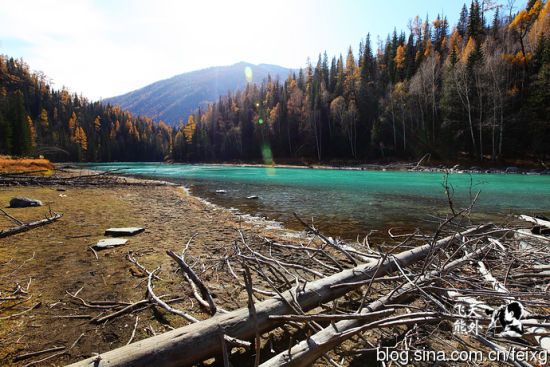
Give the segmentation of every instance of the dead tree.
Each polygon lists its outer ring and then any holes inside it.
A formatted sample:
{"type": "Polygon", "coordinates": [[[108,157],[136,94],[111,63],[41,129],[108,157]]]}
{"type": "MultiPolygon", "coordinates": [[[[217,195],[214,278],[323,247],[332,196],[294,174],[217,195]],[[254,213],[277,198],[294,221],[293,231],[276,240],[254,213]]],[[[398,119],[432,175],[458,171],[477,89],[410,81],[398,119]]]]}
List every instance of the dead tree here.
{"type": "Polygon", "coordinates": [[[282,293],[283,298],[274,297],[255,305],[257,324],[252,318],[248,307],[243,308],[196,323],[179,328],[172,331],[130,344],[102,354],[98,357],[87,358],[70,366],[131,366],[135,367],[156,365],[169,366],[184,366],[193,364],[222,353],[222,346],[219,341],[220,326],[229,337],[246,340],[255,337],[257,330],[262,333],[277,327],[278,322],[269,318],[270,315],[281,315],[293,313],[291,305],[293,301],[304,311],[310,310],[326,302],[341,297],[359,285],[350,285],[334,288],[335,284],[360,282],[372,278],[374,273],[382,276],[397,271],[399,266],[407,266],[422,259],[427,255],[449,244],[456,239],[475,234],[488,229],[490,225],[483,225],[452,235],[435,242],[404,251],[382,262],[372,261],[358,266],[306,284],[299,288],[289,290],[282,293]]]}

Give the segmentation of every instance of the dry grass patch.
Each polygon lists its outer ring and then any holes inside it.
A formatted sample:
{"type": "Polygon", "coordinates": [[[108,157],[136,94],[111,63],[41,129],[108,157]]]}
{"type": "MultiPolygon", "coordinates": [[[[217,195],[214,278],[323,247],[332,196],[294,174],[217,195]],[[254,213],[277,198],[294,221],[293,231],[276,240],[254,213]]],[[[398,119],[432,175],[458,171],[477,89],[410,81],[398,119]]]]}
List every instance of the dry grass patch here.
{"type": "Polygon", "coordinates": [[[13,173],[34,173],[44,175],[50,175],[54,169],[54,165],[48,160],[44,158],[15,158],[8,156],[0,156],[0,174],[13,173]]]}

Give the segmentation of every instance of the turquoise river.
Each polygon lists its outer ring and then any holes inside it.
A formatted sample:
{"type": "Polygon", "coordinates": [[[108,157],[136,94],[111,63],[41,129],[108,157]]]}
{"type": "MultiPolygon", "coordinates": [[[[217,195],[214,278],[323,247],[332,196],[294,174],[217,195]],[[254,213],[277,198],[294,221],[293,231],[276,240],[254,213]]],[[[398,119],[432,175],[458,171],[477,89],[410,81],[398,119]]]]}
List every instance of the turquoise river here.
{"type": "MultiPolygon", "coordinates": [[[[449,213],[449,206],[443,183],[445,174],[429,172],[376,171],[290,168],[244,167],[240,166],[143,163],[110,163],[85,166],[97,170],[123,169],[116,173],[152,177],[179,183],[191,189],[193,194],[227,208],[236,208],[239,212],[268,218],[282,223],[292,228],[300,228],[291,214],[296,212],[305,219],[314,221],[317,226],[332,235],[350,239],[364,235],[371,230],[382,230],[392,227],[407,229],[417,227],[428,229],[435,227],[439,219],[449,213]],[[254,195],[259,199],[246,199],[254,195]],[[222,194],[215,191],[226,190],[222,194]]],[[[451,173],[448,180],[455,207],[460,208],[468,205],[472,197],[479,192],[479,197],[473,209],[472,218],[503,220],[510,214],[543,214],[550,217],[550,175],[486,174],[451,173]]]]}

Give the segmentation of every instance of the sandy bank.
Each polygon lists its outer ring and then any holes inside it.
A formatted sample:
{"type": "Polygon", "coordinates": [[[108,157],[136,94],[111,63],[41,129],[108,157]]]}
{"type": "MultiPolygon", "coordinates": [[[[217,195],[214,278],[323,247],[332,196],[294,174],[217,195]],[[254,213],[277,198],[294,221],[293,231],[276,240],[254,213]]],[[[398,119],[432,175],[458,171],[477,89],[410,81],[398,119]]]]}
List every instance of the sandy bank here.
{"type": "MultiPolygon", "coordinates": [[[[2,302],[0,310],[0,328],[0,359],[3,365],[23,365],[49,354],[14,362],[16,356],[60,345],[69,347],[81,334],[85,334],[69,353],[50,359],[48,363],[65,364],[124,345],[130,339],[136,320],[136,314],[125,315],[101,325],[91,324],[89,319],[109,310],[88,308],[67,294],[79,291],[78,296],[87,301],[135,302],[145,298],[146,279],[141,271],[126,258],[130,251],[149,271],[161,266],[160,278],[156,287],[157,294],[172,297],[183,296],[182,301],[173,305],[188,312],[200,320],[208,317],[193,298],[189,286],[176,271],[177,265],[166,254],[166,249],[180,252],[191,236],[195,235],[187,255],[190,262],[198,258],[209,267],[201,270],[200,275],[214,294],[219,306],[229,310],[241,307],[246,301],[246,293],[231,279],[216,269],[223,264],[209,263],[209,259],[231,251],[232,243],[240,239],[237,229],[242,229],[246,236],[259,235],[281,240],[287,239],[285,230],[243,217],[192,196],[178,186],[110,187],[66,187],[60,186],[0,187],[0,205],[11,215],[24,222],[42,218],[48,213],[48,205],[53,211],[65,214],[60,220],[52,224],[0,240],[0,289],[3,295],[11,294],[19,285],[29,292],[15,302],[2,302]],[[105,229],[117,226],[144,226],[145,232],[129,239],[128,245],[99,252],[97,260],[89,247],[102,237],[105,229]],[[17,209],[5,208],[13,196],[25,196],[38,199],[46,203],[44,207],[17,209]],[[34,306],[34,310],[19,316],[9,317],[34,306]]],[[[187,321],[151,307],[139,313],[134,341],[184,325],[187,321]]],[[[0,215],[0,230],[15,225],[6,216],[0,215]]]]}

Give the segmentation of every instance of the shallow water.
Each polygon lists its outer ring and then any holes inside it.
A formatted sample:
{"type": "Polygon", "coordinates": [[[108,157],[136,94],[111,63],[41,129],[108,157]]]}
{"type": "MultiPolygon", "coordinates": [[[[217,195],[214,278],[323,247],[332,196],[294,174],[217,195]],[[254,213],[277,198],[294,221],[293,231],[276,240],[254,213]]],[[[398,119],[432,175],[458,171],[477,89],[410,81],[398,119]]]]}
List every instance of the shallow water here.
{"type": "MultiPolygon", "coordinates": [[[[352,239],[358,235],[362,236],[374,229],[386,229],[394,226],[406,228],[419,227],[427,229],[435,226],[435,216],[444,216],[450,212],[443,184],[444,173],[286,168],[245,167],[233,166],[142,163],[110,163],[93,165],[86,167],[101,170],[126,168],[119,173],[159,178],[184,184],[192,189],[192,193],[227,208],[235,208],[244,213],[260,216],[279,221],[291,227],[299,228],[291,213],[296,212],[305,219],[313,218],[318,227],[334,235],[352,239]],[[258,200],[245,199],[252,195],[258,195],[258,200]],[[226,194],[217,194],[215,190],[226,190],[226,194]]],[[[507,174],[449,174],[449,184],[452,189],[455,208],[466,206],[479,190],[479,197],[474,207],[474,215],[486,217],[523,213],[527,214],[540,213],[550,215],[550,176],[507,174]]]]}

